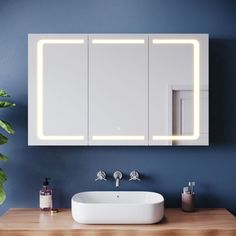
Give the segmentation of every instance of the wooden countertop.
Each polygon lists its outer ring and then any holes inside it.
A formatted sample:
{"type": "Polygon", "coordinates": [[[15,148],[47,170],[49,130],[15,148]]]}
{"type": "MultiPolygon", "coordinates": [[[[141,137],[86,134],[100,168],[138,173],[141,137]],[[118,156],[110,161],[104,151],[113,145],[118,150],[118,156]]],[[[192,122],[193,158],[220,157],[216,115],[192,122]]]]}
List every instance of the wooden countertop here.
{"type": "Polygon", "coordinates": [[[33,236],[38,235],[63,236],[67,235],[76,236],[113,236],[111,235],[120,236],[126,235],[131,236],[137,235],[140,236],[148,236],[161,235],[166,236],[170,235],[187,236],[197,236],[201,235],[212,236],[216,235],[221,236],[225,235],[230,236],[236,236],[236,218],[231,213],[224,209],[200,209],[193,213],[185,213],[178,209],[165,209],[165,218],[160,223],[151,225],[84,225],[76,223],[72,218],[70,209],[61,209],[59,213],[52,214],[49,212],[42,212],[38,209],[22,209],[11,209],[0,218],[0,236],[33,236]]]}

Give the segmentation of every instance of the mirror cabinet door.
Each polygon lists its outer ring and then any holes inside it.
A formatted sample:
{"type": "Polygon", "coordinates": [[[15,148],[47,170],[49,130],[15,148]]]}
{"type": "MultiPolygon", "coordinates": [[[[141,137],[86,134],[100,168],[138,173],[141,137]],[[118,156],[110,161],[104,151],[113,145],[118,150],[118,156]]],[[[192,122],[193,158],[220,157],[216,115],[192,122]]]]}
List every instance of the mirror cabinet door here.
{"type": "Polygon", "coordinates": [[[148,35],[106,35],[90,35],[89,46],[89,145],[148,145],[148,35]]]}
{"type": "Polygon", "coordinates": [[[88,144],[88,68],[88,45],[87,41],[88,36],[78,35],[50,35],[38,34],[36,35],[29,35],[29,130],[28,138],[29,145],[84,145],[88,144]]]}
{"type": "Polygon", "coordinates": [[[158,34],[149,36],[149,141],[150,145],[208,145],[208,35],[184,34],[158,34]]]}

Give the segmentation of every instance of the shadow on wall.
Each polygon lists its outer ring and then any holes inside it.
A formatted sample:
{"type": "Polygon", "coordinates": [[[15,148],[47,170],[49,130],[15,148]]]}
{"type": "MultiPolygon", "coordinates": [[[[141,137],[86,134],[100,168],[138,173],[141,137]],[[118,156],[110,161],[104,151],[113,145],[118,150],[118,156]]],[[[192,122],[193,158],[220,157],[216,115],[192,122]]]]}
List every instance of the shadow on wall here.
{"type": "Polygon", "coordinates": [[[203,191],[202,192],[198,197],[198,198],[196,201],[196,205],[197,207],[208,208],[212,208],[223,207],[221,208],[227,207],[224,201],[222,200],[215,194],[213,189],[212,188],[210,183],[202,183],[201,186],[200,186],[203,191]],[[197,204],[200,202],[202,204],[197,204]]]}
{"type": "Polygon", "coordinates": [[[235,94],[236,82],[235,77],[236,79],[236,40],[218,39],[210,39],[209,50],[210,50],[209,57],[209,85],[210,93],[209,104],[209,119],[210,145],[222,145],[233,146],[236,142],[236,126],[232,126],[236,120],[236,110],[235,112],[236,103],[235,94]]]}

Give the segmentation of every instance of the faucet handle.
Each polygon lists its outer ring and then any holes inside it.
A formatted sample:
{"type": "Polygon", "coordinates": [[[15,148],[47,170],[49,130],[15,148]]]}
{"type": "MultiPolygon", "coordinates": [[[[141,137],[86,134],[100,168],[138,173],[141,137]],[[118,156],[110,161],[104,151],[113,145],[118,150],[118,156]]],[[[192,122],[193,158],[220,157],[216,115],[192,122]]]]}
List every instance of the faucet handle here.
{"type": "Polygon", "coordinates": [[[95,181],[102,180],[106,180],[104,181],[108,180],[106,178],[106,173],[104,171],[100,170],[101,171],[97,172],[97,179],[96,177],[95,181]]]}
{"type": "Polygon", "coordinates": [[[138,177],[140,176],[138,172],[138,171],[135,170],[130,173],[130,177],[129,181],[137,180],[140,181],[142,180],[138,177]]]}

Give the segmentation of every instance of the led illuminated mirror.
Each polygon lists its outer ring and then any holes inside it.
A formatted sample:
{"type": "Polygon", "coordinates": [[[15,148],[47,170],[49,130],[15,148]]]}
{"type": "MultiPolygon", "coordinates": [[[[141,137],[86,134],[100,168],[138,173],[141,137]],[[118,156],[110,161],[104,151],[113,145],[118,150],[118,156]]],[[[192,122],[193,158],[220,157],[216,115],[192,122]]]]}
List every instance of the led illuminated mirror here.
{"type": "Polygon", "coordinates": [[[150,111],[149,116],[149,120],[150,134],[149,139],[151,144],[164,145],[208,145],[208,35],[167,35],[150,36],[149,47],[149,96],[150,100],[149,107],[150,111]]]}
{"type": "Polygon", "coordinates": [[[93,34],[89,35],[73,34],[29,34],[29,121],[28,141],[29,145],[208,145],[208,35],[204,34],[93,34]]]}

